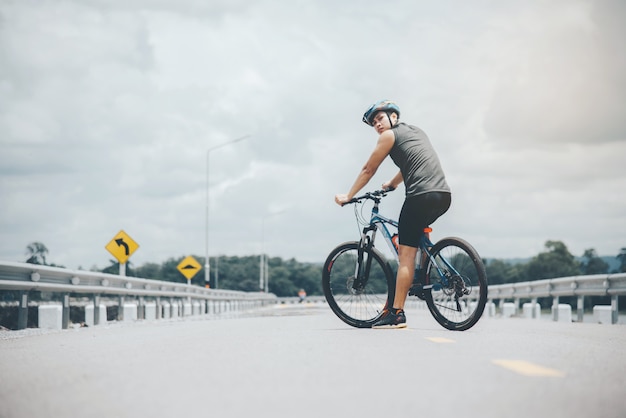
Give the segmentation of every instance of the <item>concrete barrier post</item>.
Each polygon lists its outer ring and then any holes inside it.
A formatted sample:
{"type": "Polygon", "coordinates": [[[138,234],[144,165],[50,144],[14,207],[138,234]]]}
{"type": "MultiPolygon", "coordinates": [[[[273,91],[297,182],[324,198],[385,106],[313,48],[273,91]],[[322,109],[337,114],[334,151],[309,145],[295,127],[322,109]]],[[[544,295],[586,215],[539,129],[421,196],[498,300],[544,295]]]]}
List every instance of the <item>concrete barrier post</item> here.
{"type": "Polygon", "coordinates": [[[612,324],[612,307],[608,305],[597,305],[593,307],[593,317],[595,323],[606,324],[612,324]]]}
{"type": "Polygon", "coordinates": [[[44,329],[50,329],[61,330],[63,323],[63,306],[59,304],[53,305],[40,305],[38,308],[38,327],[44,329]]]}
{"type": "Polygon", "coordinates": [[[559,312],[558,308],[559,302],[559,297],[557,296],[556,295],[553,299],[552,308],[552,318],[554,322],[559,321],[559,312]]]}
{"type": "Polygon", "coordinates": [[[192,314],[192,305],[190,302],[186,301],[183,304],[183,312],[182,316],[184,317],[191,316],[192,314]]]}
{"type": "Polygon", "coordinates": [[[534,303],[530,302],[532,303],[524,303],[523,306],[523,313],[525,318],[532,319],[539,319],[540,317],[540,306],[538,303],[534,303]]]}
{"type": "Polygon", "coordinates": [[[561,322],[572,322],[572,310],[570,304],[558,304],[552,307],[553,313],[552,311],[553,318],[558,318],[554,321],[561,322]]]}
{"type": "Polygon", "coordinates": [[[158,320],[162,318],[162,307],[160,297],[157,297],[155,302],[156,304],[156,319],[158,320]]]}
{"type": "Polygon", "coordinates": [[[144,319],[148,321],[153,321],[157,319],[157,306],[155,302],[149,302],[144,304],[144,319]]]}
{"type": "Polygon", "coordinates": [[[88,326],[94,326],[99,325],[106,322],[106,307],[103,303],[95,307],[91,304],[85,305],[85,324],[88,326]],[[98,321],[96,321],[96,317],[99,317],[98,321]]]}
{"type": "Polygon", "coordinates": [[[585,296],[581,295],[577,298],[577,322],[582,323],[584,318],[584,297],[585,296]]]}
{"type": "Polygon", "coordinates": [[[163,312],[162,313],[162,318],[165,319],[169,319],[171,314],[171,307],[169,302],[165,301],[161,303],[161,304],[163,312]]]}
{"type": "Polygon", "coordinates": [[[496,314],[496,306],[494,302],[490,301],[489,300],[486,304],[486,310],[489,317],[494,317],[496,314]]]}
{"type": "Polygon", "coordinates": [[[139,319],[145,319],[145,301],[143,296],[139,296],[138,300],[137,317],[139,319]]]}
{"type": "Polygon", "coordinates": [[[123,313],[124,300],[124,296],[120,295],[119,298],[118,302],[117,319],[118,321],[122,321],[124,320],[123,313]]]}
{"type": "MultiPolygon", "coordinates": [[[[537,314],[537,318],[540,318],[541,308],[539,304],[539,308],[537,311],[533,309],[532,312],[532,318],[535,318],[535,314],[537,314]]],[[[532,306],[538,305],[538,299],[536,298],[532,298],[531,301],[532,306]]]]}
{"type": "Polygon", "coordinates": [[[516,315],[516,308],[515,303],[507,302],[508,303],[503,303],[502,308],[502,316],[505,317],[511,317],[516,315]]]}
{"type": "Polygon", "coordinates": [[[138,316],[137,315],[137,305],[134,303],[125,303],[122,308],[123,310],[123,321],[133,321],[137,320],[138,316]]]}
{"type": "Polygon", "coordinates": [[[85,325],[89,327],[93,327],[94,326],[93,319],[94,321],[95,311],[94,305],[90,304],[89,305],[85,305],[85,318],[84,316],[85,325]]]}
{"type": "Polygon", "coordinates": [[[64,294],[63,296],[63,300],[62,307],[63,305],[62,320],[62,328],[64,329],[68,329],[69,327],[70,313],[70,307],[69,294],[64,294]]]}
{"type": "Polygon", "coordinates": [[[178,301],[176,300],[172,300],[171,303],[171,318],[178,318],[179,314],[179,308],[178,301]]]}
{"type": "MultiPolygon", "coordinates": [[[[92,307],[93,311],[93,325],[99,325],[101,320],[100,315],[100,308],[99,310],[100,302],[100,296],[98,295],[94,295],[93,298],[93,303],[92,307]]],[[[105,322],[106,320],[106,313],[105,315],[105,322]]]]}
{"type": "Polygon", "coordinates": [[[19,330],[27,328],[28,320],[28,292],[23,290],[20,294],[20,300],[18,310],[18,316],[17,329],[19,330]]]}
{"type": "Polygon", "coordinates": [[[100,313],[100,320],[98,324],[96,325],[106,325],[108,321],[107,310],[107,306],[104,304],[100,304],[98,309],[100,313]]]}
{"type": "Polygon", "coordinates": [[[93,305],[90,304],[85,306],[84,313],[84,323],[89,327],[94,326],[95,309],[93,305]]]}

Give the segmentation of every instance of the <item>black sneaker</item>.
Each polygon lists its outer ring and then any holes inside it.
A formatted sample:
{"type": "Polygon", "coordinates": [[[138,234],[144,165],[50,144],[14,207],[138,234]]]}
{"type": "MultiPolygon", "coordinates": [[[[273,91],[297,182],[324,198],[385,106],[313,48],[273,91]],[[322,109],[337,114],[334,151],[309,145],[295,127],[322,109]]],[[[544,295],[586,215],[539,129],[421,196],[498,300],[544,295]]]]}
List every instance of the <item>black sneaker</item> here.
{"type": "Polygon", "coordinates": [[[390,328],[388,329],[399,328],[403,328],[407,327],[405,314],[403,310],[399,309],[395,314],[389,310],[385,310],[382,317],[376,322],[372,326],[373,329],[383,329],[390,328]]]}

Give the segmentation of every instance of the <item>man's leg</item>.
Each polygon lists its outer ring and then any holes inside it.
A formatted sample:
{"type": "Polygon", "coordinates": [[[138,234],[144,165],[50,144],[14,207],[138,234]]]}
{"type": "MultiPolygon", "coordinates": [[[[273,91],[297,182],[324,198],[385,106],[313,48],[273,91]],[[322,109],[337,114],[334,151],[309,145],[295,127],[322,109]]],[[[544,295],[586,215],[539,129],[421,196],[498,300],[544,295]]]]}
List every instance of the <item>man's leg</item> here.
{"type": "Polygon", "coordinates": [[[399,265],[396,280],[396,291],[393,306],[393,308],[400,309],[404,309],[404,305],[410,288],[411,288],[413,282],[415,267],[415,262],[418,249],[410,246],[403,245],[399,245],[399,265]]]}

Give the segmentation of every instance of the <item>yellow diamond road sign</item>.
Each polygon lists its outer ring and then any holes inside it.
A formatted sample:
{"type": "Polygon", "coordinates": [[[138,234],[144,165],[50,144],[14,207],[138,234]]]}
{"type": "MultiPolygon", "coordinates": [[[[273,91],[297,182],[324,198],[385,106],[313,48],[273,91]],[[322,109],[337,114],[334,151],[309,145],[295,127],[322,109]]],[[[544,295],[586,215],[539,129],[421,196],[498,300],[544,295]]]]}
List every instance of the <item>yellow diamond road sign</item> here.
{"type": "Polygon", "coordinates": [[[201,266],[197,260],[192,256],[188,256],[181,261],[177,267],[177,268],[189,281],[201,268],[201,266]]]}
{"type": "Polygon", "coordinates": [[[128,261],[129,257],[136,251],[139,246],[135,241],[122,230],[104,247],[118,260],[119,263],[124,264],[128,261]]]}

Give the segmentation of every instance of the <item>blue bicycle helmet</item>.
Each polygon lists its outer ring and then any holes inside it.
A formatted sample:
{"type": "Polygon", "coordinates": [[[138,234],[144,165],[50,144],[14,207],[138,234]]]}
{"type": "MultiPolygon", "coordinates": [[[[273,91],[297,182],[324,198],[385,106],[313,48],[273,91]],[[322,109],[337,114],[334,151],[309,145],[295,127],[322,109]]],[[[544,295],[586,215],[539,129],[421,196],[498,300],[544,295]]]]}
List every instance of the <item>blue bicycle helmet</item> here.
{"type": "Polygon", "coordinates": [[[399,118],[400,114],[400,110],[397,104],[389,100],[380,100],[372,105],[368,110],[364,113],[362,121],[368,125],[373,126],[373,119],[378,111],[385,111],[388,115],[393,112],[395,112],[399,118]]]}

